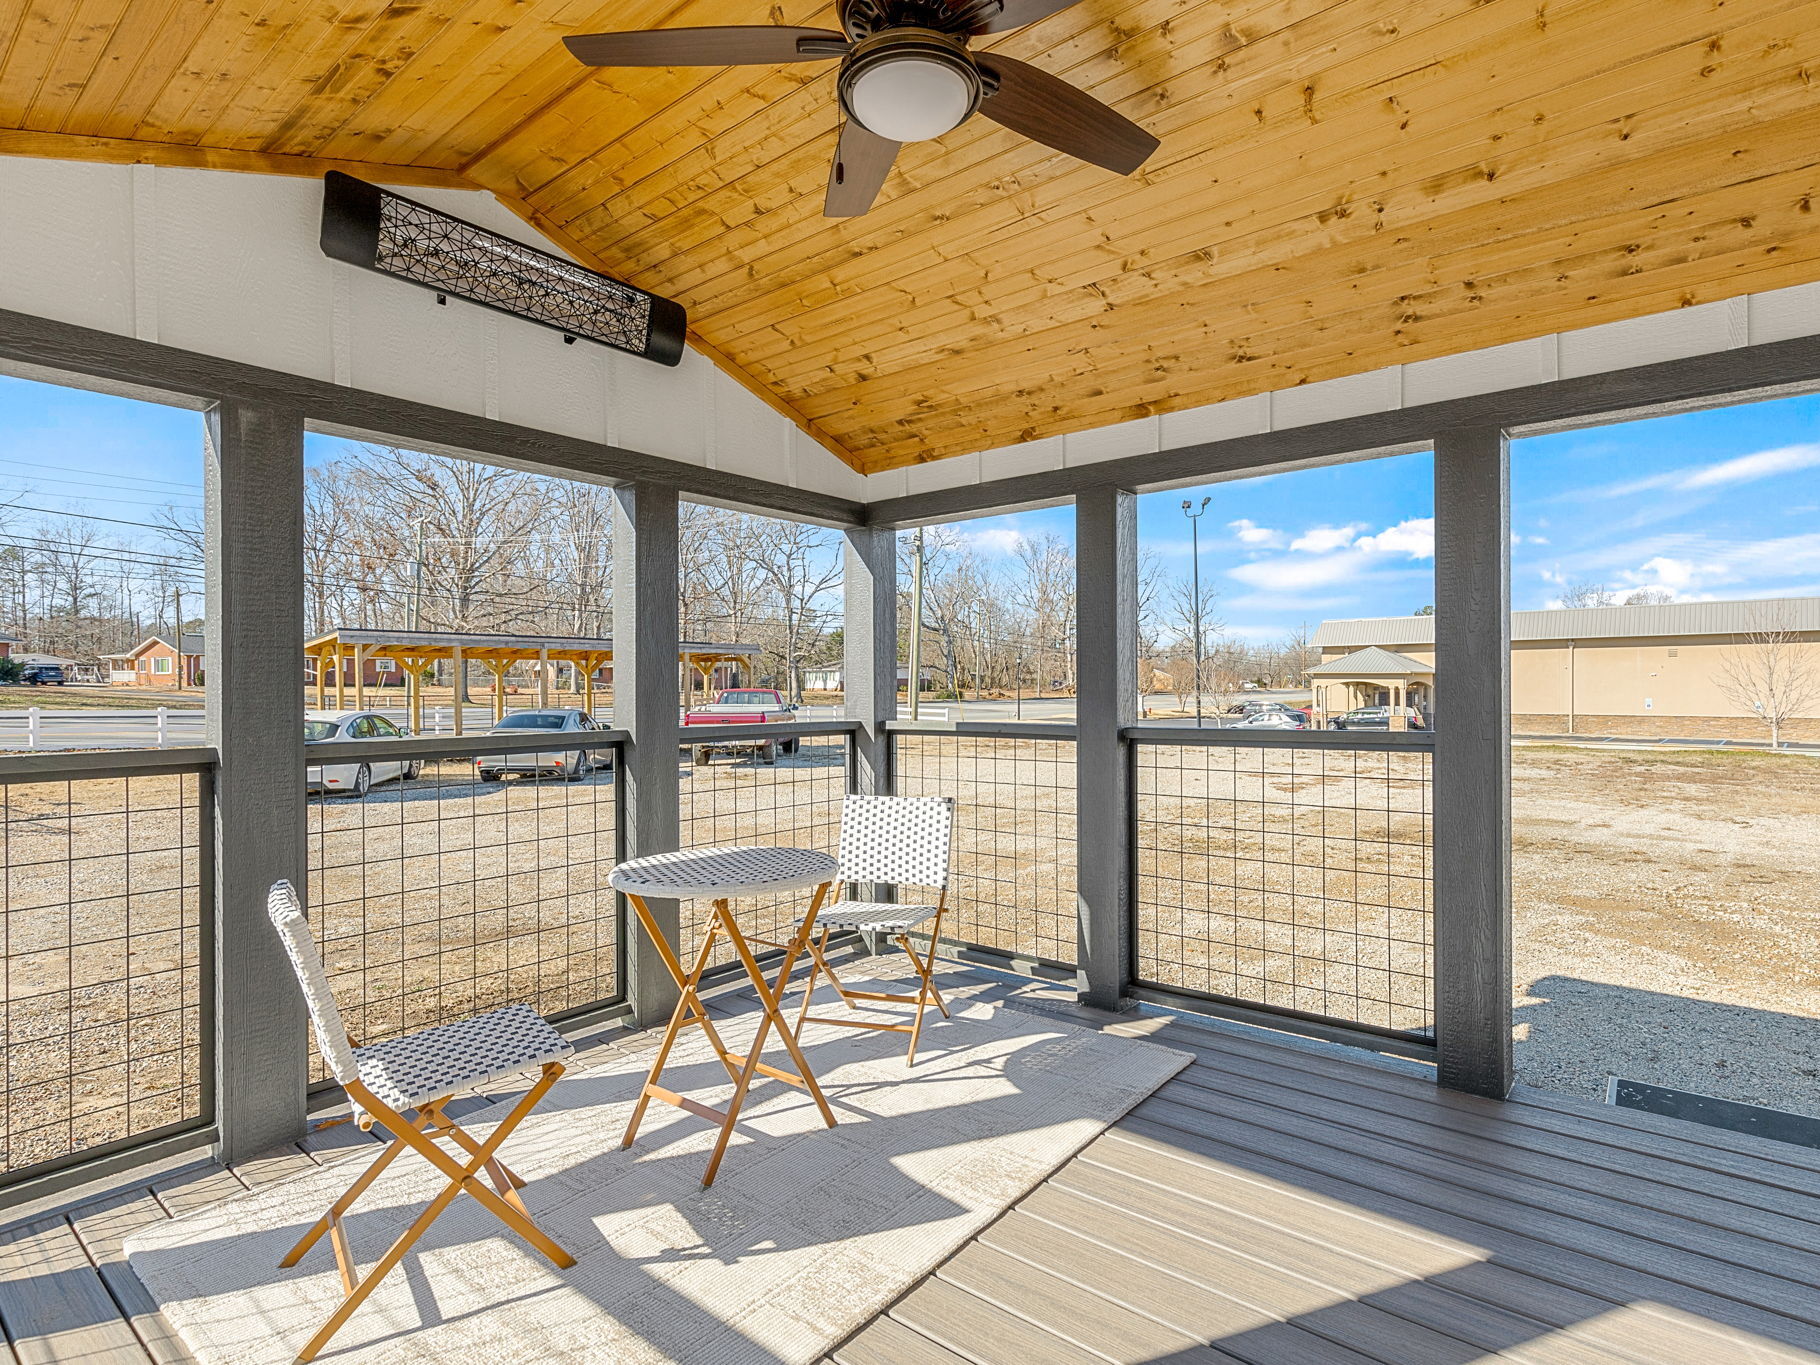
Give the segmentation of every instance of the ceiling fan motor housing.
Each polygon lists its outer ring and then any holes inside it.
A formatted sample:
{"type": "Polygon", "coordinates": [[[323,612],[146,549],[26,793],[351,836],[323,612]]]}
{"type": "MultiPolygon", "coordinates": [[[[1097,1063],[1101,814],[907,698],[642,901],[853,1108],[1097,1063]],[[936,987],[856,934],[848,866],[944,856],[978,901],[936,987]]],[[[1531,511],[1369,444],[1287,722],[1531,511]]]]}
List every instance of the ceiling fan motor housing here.
{"type": "Polygon", "coordinates": [[[976,112],[985,91],[981,75],[962,38],[928,28],[901,25],[858,41],[842,64],[836,83],[843,112],[878,136],[899,142],[922,140],[948,131],[976,112]]]}

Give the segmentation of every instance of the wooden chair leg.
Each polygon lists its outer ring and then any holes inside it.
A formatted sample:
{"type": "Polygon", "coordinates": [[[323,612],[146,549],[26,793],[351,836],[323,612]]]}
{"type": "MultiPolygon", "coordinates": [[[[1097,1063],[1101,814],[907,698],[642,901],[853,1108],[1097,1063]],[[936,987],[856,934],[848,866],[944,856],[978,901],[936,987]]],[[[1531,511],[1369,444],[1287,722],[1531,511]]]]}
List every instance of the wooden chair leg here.
{"type": "MultiPolygon", "coordinates": [[[[561,1268],[573,1267],[574,1259],[532,1223],[513,1187],[510,1202],[475,1179],[479,1172],[497,1164],[495,1153],[565,1070],[559,1063],[548,1063],[538,1081],[484,1141],[478,1141],[441,1115],[441,1102],[426,1106],[415,1121],[408,1121],[355,1081],[347,1087],[358,1104],[395,1134],[394,1146],[412,1148],[448,1177],[448,1182],[364,1276],[355,1277],[352,1257],[341,1228],[340,1214],[395,1153],[382,1153],[324,1220],[334,1240],[346,1297],[297,1355],[300,1365],[315,1358],[364,1301],[457,1196],[466,1191],[561,1268]],[[438,1146],[430,1129],[437,1121],[470,1155],[465,1166],[438,1146]]],[[[319,1234],[310,1237],[284,1264],[291,1264],[319,1234]]]]}
{"type": "Polygon", "coordinates": [[[359,1197],[405,1148],[403,1140],[395,1136],[319,1220],[278,1263],[281,1268],[289,1268],[297,1264],[310,1249],[352,1206],[359,1197]]]}
{"type": "Polygon", "coordinates": [[[800,1041],[801,1033],[810,1011],[813,993],[820,972],[826,967],[825,950],[831,930],[824,929],[818,942],[812,935],[808,944],[812,957],[811,967],[804,989],[803,999],[792,1035],[800,1041]]]}

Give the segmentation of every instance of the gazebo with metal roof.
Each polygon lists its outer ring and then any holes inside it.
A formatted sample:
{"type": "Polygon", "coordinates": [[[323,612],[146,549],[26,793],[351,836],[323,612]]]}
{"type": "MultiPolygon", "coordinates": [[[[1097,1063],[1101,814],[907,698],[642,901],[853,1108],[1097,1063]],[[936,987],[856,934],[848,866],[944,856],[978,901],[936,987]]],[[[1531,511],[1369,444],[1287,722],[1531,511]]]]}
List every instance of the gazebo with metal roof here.
{"type": "Polygon", "coordinates": [[[1387,694],[1392,728],[1404,729],[1405,708],[1417,704],[1418,699],[1425,705],[1432,701],[1435,666],[1399,652],[1373,645],[1309,668],[1306,675],[1313,682],[1317,710],[1329,715],[1334,710],[1326,705],[1327,687],[1338,683],[1349,690],[1348,710],[1354,705],[1370,705],[1376,698],[1359,701],[1357,689],[1367,688],[1387,694]]]}
{"type": "MultiPolygon", "coordinates": [[[[328,678],[333,671],[336,709],[346,709],[348,662],[353,664],[355,709],[365,708],[365,668],[368,660],[385,659],[398,662],[406,682],[411,729],[422,729],[422,683],[438,662],[449,661],[458,675],[470,661],[483,664],[491,674],[494,720],[505,716],[505,675],[515,664],[537,663],[538,706],[550,705],[550,663],[566,662],[574,666],[581,682],[583,708],[593,713],[595,676],[614,658],[612,637],[576,637],[341,627],[305,642],[304,655],[315,662],[315,701],[319,710],[328,706],[328,678]]],[[[699,641],[679,641],[678,661],[697,670],[706,685],[716,667],[724,664],[747,665],[760,652],[756,645],[699,641]]],[[[462,706],[453,707],[454,733],[462,734],[462,706]]]]}

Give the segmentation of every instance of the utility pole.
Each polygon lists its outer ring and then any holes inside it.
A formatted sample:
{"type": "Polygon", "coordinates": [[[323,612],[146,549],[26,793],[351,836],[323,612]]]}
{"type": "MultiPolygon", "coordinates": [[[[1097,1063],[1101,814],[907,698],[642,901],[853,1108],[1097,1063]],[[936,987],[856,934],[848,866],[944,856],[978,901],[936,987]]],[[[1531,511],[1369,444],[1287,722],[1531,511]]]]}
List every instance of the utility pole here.
{"type": "Polygon", "coordinates": [[[1191,526],[1192,552],[1192,608],[1194,639],[1194,694],[1196,727],[1200,727],[1203,722],[1202,692],[1203,648],[1204,647],[1202,620],[1203,605],[1200,587],[1198,541],[1198,522],[1212,500],[1210,495],[1202,498],[1198,509],[1194,509],[1191,500],[1184,500],[1181,507],[1191,526]]]}
{"type": "Polygon", "coordinates": [[[909,720],[916,721],[919,715],[921,659],[921,646],[924,575],[924,529],[920,526],[916,529],[913,545],[912,599],[910,612],[911,624],[908,646],[908,698],[909,720]]]}
{"type": "Polygon", "coordinates": [[[421,516],[417,519],[414,558],[414,573],[412,603],[412,631],[422,631],[423,582],[425,567],[425,521],[421,516]]]}
{"type": "Polygon", "coordinates": [[[173,586],[175,623],[174,640],[176,658],[174,666],[176,687],[181,688],[185,686],[184,667],[182,593],[181,586],[173,586]]]}

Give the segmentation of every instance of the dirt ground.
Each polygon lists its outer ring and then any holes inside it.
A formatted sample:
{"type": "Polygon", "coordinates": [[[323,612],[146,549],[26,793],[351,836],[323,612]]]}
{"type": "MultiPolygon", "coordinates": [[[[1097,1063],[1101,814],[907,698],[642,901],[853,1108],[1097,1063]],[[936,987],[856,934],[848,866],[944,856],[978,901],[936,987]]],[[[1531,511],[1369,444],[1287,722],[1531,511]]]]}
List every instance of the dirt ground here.
{"type": "MultiPolygon", "coordinates": [[[[1820,760],[1764,754],[1523,747],[1515,753],[1516,1018],[1520,1074],[1528,1083],[1599,1099],[1611,1074],[1820,1115],[1820,840],[1820,760]]],[[[1430,1005],[1427,787],[1419,758],[1146,747],[1140,761],[1139,972],[1151,980],[1406,1028],[1426,1023],[1430,1005]]],[[[15,1166],[178,1119],[197,1101],[200,912],[193,777],[5,788],[5,1084],[0,1096],[4,1165],[15,1166]]],[[[616,992],[619,948],[605,879],[614,859],[614,779],[478,784],[467,765],[448,763],[412,783],[381,785],[366,801],[312,799],[308,827],[314,917],[353,1032],[368,1041],[516,999],[557,1014],[616,992]]],[[[1064,962],[1073,954],[1073,749],[1064,742],[917,735],[899,744],[900,790],[955,795],[961,813],[949,935],[1064,962]]],[[[840,744],[824,739],[769,767],[745,760],[682,767],[684,843],[780,842],[833,848],[846,769],[840,744]]],[[[759,933],[785,931],[797,907],[780,900],[744,907],[741,921],[759,933]]],[[[700,940],[701,917],[686,916],[685,951],[700,940]]]]}
{"type": "Polygon", "coordinates": [[[1820,1116],[1820,760],[1804,756],[1694,751],[1650,752],[1534,746],[1517,748],[1513,805],[1517,1052],[1520,1077],[1532,1085],[1603,1099],[1610,1074],[1820,1116]]]}

